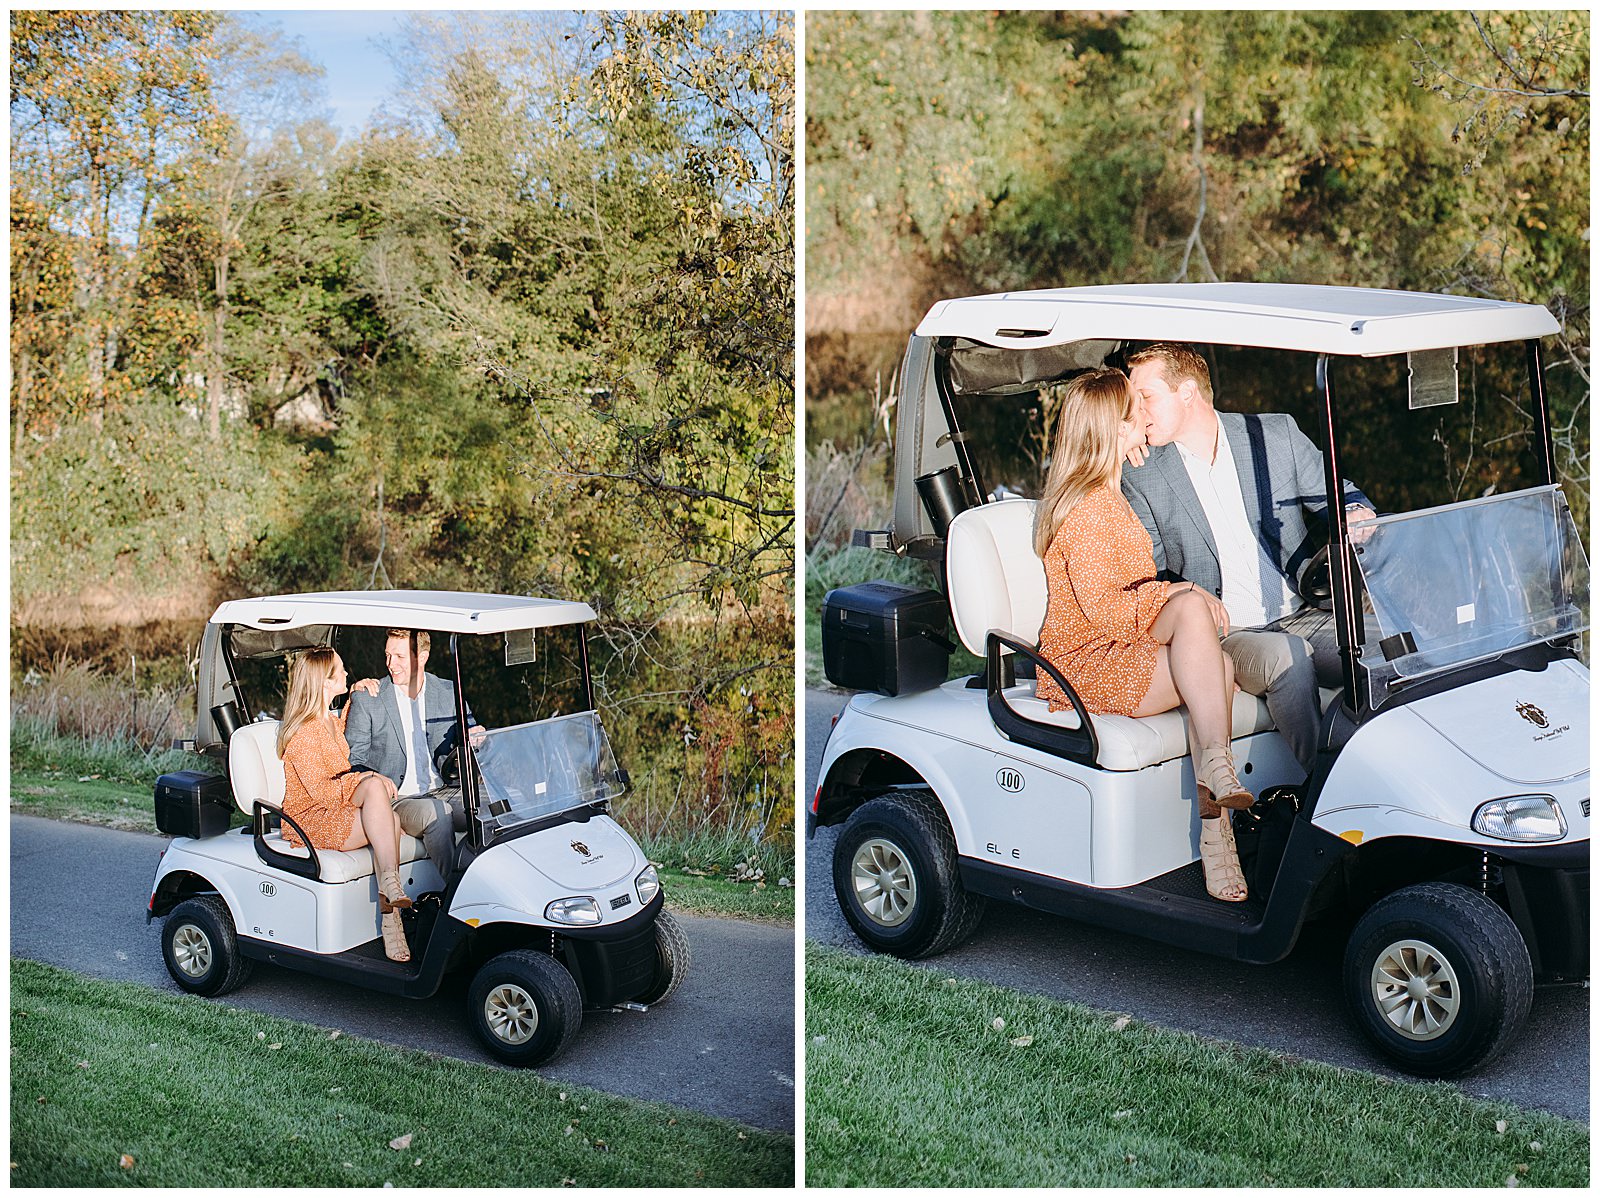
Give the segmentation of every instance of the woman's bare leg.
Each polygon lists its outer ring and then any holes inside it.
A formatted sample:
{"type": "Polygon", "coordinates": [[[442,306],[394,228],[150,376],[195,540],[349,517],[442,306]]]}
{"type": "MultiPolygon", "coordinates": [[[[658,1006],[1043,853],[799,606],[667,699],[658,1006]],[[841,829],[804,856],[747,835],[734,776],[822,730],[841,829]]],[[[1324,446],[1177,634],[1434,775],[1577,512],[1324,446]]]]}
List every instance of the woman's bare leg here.
{"type": "Polygon", "coordinates": [[[352,803],[359,807],[360,819],[343,848],[345,852],[364,845],[371,845],[376,871],[380,875],[397,870],[399,855],[399,826],[394,816],[387,789],[377,778],[368,778],[358,786],[352,798],[352,803]]]}
{"type": "Polygon", "coordinates": [[[1152,636],[1162,647],[1150,689],[1134,714],[1141,717],[1172,709],[1181,702],[1188,710],[1191,730],[1197,744],[1227,744],[1231,739],[1232,668],[1221,648],[1215,623],[1203,598],[1194,591],[1182,591],[1166,602],[1151,628],[1152,636]]]}
{"type": "Polygon", "coordinates": [[[1239,784],[1230,758],[1234,675],[1231,659],[1222,651],[1210,609],[1203,597],[1189,590],[1172,597],[1152,625],[1152,634],[1161,644],[1151,687],[1134,714],[1142,716],[1169,710],[1180,702],[1188,708],[1191,757],[1194,765],[1202,824],[1202,858],[1210,894],[1226,901],[1241,901],[1247,893],[1237,859],[1223,806],[1248,805],[1252,796],[1239,784]]]}

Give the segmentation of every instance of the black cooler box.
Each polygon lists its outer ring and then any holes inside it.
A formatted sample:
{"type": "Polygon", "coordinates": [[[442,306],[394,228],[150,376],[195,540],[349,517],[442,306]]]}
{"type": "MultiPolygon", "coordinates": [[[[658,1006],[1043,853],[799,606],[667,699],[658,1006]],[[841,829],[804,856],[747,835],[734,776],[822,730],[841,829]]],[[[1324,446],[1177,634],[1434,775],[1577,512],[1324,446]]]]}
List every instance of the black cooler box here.
{"type": "Polygon", "coordinates": [[[169,835],[196,838],[219,834],[227,830],[234,804],[226,776],[192,771],[180,771],[161,775],[155,783],[155,811],[158,830],[169,835]]]}
{"type": "Polygon", "coordinates": [[[828,680],[839,687],[896,695],[934,688],[945,682],[952,645],[947,639],[948,607],[943,594],[930,590],[918,590],[887,582],[876,581],[830,590],[823,599],[822,628],[824,668],[828,680]]]}

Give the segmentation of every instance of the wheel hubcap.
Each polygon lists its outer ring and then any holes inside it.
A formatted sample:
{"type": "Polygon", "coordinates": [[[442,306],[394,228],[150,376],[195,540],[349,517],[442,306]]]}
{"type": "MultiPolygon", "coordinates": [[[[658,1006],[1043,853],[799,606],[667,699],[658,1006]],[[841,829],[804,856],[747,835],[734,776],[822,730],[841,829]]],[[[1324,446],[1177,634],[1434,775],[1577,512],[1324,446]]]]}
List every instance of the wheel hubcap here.
{"type": "Polygon", "coordinates": [[[208,938],[197,926],[187,924],[178,929],[172,940],[173,955],[177,966],[186,976],[197,979],[202,977],[210,970],[212,962],[212,949],[208,938]]]}
{"type": "Polygon", "coordinates": [[[532,997],[521,987],[507,983],[494,988],[485,999],[485,1015],[489,1028],[498,1039],[508,1044],[519,1045],[529,1040],[537,1029],[539,1018],[537,1007],[532,997]]]}
{"type": "Polygon", "coordinates": [[[908,861],[898,846],[882,838],[866,840],[854,853],[851,870],[855,896],[862,911],[876,923],[886,927],[895,927],[906,921],[913,912],[917,897],[917,883],[908,861]]]}
{"type": "Polygon", "coordinates": [[[1379,1011],[1395,1031],[1409,1039],[1421,1041],[1431,1040],[1445,1033],[1453,1024],[1459,1012],[1460,986],[1452,966],[1437,949],[1425,942],[1407,939],[1393,943],[1379,955],[1371,974],[1372,995],[1379,1011]]]}

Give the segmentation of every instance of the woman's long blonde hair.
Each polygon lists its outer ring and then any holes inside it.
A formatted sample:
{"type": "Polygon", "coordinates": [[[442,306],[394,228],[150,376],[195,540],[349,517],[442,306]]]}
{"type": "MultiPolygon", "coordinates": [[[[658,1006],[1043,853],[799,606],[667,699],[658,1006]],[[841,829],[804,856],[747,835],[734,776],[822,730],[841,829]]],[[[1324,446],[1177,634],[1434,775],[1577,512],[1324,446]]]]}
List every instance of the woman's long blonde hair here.
{"type": "Polygon", "coordinates": [[[1034,548],[1042,559],[1065,518],[1076,503],[1095,488],[1112,482],[1119,462],[1119,425],[1132,418],[1134,399],[1128,379],[1120,370],[1105,368],[1078,375],[1067,383],[1056,427],[1050,469],[1035,513],[1034,548]]]}
{"type": "Polygon", "coordinates": [[[283,716],[278,729],[276,748],[279,759],[283,757],[285,747],[296,733],[306,722],[325,713],[328,708],[323,685],[333,675],[337,654],[333,648],[325,645],[306,649],[296,657],[291,666],[283,716]]]}

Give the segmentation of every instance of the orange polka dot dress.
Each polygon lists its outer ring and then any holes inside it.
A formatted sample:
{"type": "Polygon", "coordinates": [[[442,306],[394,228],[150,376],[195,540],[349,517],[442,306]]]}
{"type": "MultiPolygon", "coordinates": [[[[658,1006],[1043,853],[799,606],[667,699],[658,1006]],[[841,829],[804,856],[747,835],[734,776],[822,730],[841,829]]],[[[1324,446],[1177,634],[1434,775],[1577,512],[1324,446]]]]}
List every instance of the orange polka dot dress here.
{"type": "MultiPolygon", "coordinates": [[[[1150,688],[1160,647],[1148,631],[1168,598],[1169,584],[1156,578],[1150,537],[1120,491],[1103,485],[1082,498],[1071,508],[1043,558],[1049,599],[1040,637],[1040,650],[1045,659],[1061,671],[1092,714],[1132,715],[1150,688]]],[[[1035,693],[1048,701],[1052,712],[1071,707],[1061,688],[1040,671],[1035,693]]]]}
{"type": "MultiPolygon", "coordinates": [[[[282,751],[285,779],[284,812],[304,829],[317,850],[339,850],[347,841],[360,812],[350,801],[360,782],[372,774],[368,772],[351,772],[348,744],[344,735],[348,704],[343,712],[335,717],[309,719],[297,729],[282,751]]],[[[285,822],[281,832],[285,840],[296,847],[304,843],[285,822]]]]}

